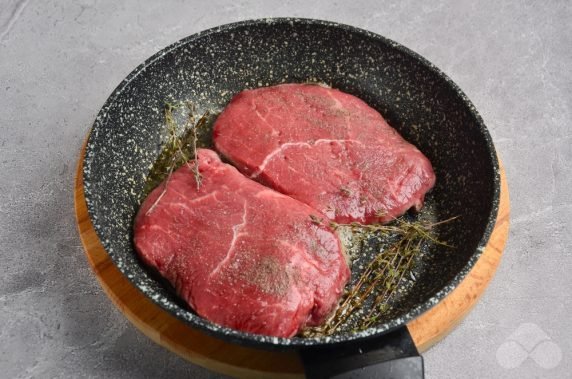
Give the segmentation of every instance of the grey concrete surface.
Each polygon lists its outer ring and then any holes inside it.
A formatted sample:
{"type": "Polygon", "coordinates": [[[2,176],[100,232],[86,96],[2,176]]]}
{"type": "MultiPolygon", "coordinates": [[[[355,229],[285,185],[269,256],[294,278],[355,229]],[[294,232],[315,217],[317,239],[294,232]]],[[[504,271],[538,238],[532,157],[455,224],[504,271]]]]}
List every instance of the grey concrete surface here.
{"type": "Polygon", "coordinates": [[[479,305],[453,333],[425,354],[427,378],[569,378],[572,371],[572,279],[571,194],[572,180],[572,3],[568,1],[366,1],[218,1],[106,2],[83,0],[74,2],[0,0],[0,378],[141,378],[178,377],[216,378],[221,377],[183,360],[148,340],[117,311],[101,290],[84,257],[75,226],[72,195],[74,170],[80,147],[98,111],[110,92],[133,68],[157,50],[185,36],[216,25],[249,18],[276,16],[294,16],[327,19],[365,28],[398,41],[425,56],[453,78],[477,106],[490,129],[508,175],[512,201],[512,224],[510,239],[499,271],[479,305]]]}

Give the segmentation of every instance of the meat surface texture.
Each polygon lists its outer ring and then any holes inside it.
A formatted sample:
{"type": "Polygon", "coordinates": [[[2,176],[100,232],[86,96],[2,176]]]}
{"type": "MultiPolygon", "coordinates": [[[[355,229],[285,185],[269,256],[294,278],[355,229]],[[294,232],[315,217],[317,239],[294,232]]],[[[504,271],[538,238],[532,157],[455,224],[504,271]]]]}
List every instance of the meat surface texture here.
{"type": "Polygon", "coordinates": [[[330,219],[340,223],[353,222],[368,223],[389,221],[401,215],[411,208],[420,209],[427,191],[433,187],[436,178],[429,160],[414,146],[404,140],[384,119],[378,112],[356,97],[334,89],[308,84],[285,84],[244,91],[236,95],[216,120],[213,136],[217,150],[232,162],[241,171],[251,178],[307,204],[323,213],[330,219]]]}
{"type": "Polygon", "coordinates": [[[177,292],[199,315],[217,324],[252,333],[282,337],[292,337],[305,325],[319,325],[335,308],[350,274],[339,240],[326,223],[317,223],[315,217],[323,217],[320,213],[303,203],[281,194],[247,178],[230,165],[223,163],[213,150],[198,149],[199,171],[203,179],[198,190],[193,169],[195,162],[190,162],[176,171],[147,197],[137,215],[134,227],[134,245],[141,259],[156,270],[171,283],[177,292]]]}

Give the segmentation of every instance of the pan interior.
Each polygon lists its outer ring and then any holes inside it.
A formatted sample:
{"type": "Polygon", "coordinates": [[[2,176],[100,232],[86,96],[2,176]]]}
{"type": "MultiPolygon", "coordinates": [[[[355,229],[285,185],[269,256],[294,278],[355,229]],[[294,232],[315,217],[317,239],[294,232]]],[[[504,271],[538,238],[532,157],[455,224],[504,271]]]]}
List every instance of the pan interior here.
{"type": "MultiPolygon", "coordinates": [[[[453,249],[428,244],[415,268],[415,280],[408,281],[397,299],[394,318],[373,327],[361,335],[374,334],[406,322],[434,304],[450,290],[475,262],[491,228],[498,196],[498,174],[494,149],[478,115],[456,86],[424,60],[393,42],[357,29],[321,21],[278,19],[246,22],[218,28],[185,39],[151,58],[127,77],[115,91],[99,113],[88,141],[84,165],[85,194],[89,212],[96,231],[115,264],[140,290],[165,309],[193,325],[237,341],[301,345],[324,343],[324,339],[278,339],[249,335],[213,325],[190,312],[171,291],[138,261],[132,247],[132,222],[141,201],[146,174],[159,153],[165,130],[163,111],[165,102],[191,100],[199,111],[223,109],[233,95],[245,89],[287,82],[319,81],[359,97],[376,109],[410,142],[417,146],[432,162],[437,178],[436,186],[426,199],[426,209],[418,216],[440,221],[455,216],[460,218],[437,229],[438,238],[453,245],[453,249]]],[[[326,341],[339,341],[357,336],[343,332],[326,341]]],[[[366,244],[373,252],[381,247],[373,240],[366,244]]]]}

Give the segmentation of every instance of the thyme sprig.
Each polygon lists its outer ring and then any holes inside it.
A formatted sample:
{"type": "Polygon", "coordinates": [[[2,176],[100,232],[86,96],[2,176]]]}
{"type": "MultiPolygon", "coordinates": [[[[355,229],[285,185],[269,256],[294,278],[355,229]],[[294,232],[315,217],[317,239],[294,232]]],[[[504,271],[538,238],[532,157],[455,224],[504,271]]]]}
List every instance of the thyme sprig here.
{"type": "Polygon", "coordinates": [[[193,171],[197,187],[199,189],[202,181],[202,177],[199,171],[196,152],[197,153],[198,131],[208,123],[210,113],[207,109],[197,120],[195,105],[189,101],[174,103],[165,103],[164,115],[167,133],[166,140],[160,153],[157,159],[152,166],[145,183],[144,194],[148,193],[165,180],[165,184],[162,193],[158,196],[156,201],[149,209],[146,213],[150,213],[160,201],[166,191],[166,188],[173,172],[184,164],[187,164],[193,171]],[[186,120],[182,128],[182,133],[179,132],[179,125],[177,121],[176,112],[180,112],[186,115],[186,120]],[[196,160],[191,164],[190,159],[196,160]]]}
{"type": "Polygon", "coordinates": [[[366,267],[355,284],[349,289],[336,310],[322,326],[304,329],[302,336],[326,336],[334,334],[353,315],[362,309],[363,313],[359,317],[353,331],[360,331],[368,328],[390,313],[391,309],[390,304],[406,277],[414,281],[415,277],[412,270],[415,262],[415,258],[419,256],[423,243],[430,242],[443,246],[453,247],[435,237],[434,231],[435,227],[452,221],[457,217],[453,217],[443,221],[432,223],[420,221],[408,221],[402,218],[396,219],[393,223],[386,225],[365,225],[357,223],[345,224],[330,223],[331,228],[348,227],[355,232],[374,232],[389,236],[393,236],[398,239],[387,248],[379,252],[366,267]],[[367,303],[369,307],[363,307],[367,303]]]}

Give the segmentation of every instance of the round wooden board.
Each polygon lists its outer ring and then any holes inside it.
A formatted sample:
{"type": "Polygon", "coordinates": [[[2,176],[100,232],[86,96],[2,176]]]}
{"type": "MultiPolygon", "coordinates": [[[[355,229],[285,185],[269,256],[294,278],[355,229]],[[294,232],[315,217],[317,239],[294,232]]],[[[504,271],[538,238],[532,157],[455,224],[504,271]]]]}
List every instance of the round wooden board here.
{"type": "MultiPolygon", "coordinates": [[[[80,236],[88,259],[102,287],[112,301],[136,327],[157,343],[167,348],[192,362],[217,372],[236,377],[261,378],[304,378],[302,365],[296,352],[266,351],[225,342],[190,327],[153,303],[128,281],[116,267],[99,241],[89,217],[84,196],[82,174],[84,149],[82,149],[77,168],[74,194],[76,215],[80,236]]],[[[410,332],[419,350],[424,351],[445,337],[470,311],[477,302],[492,278],[499,264],[508,235],[510,210],[508,189],[504,169],[501,165],[501,191],[499,211],[495,227],[485,251],[470,273],[456,289],[434,307],[407,325],[410,332]]]]}

